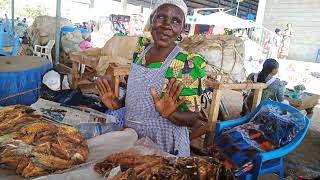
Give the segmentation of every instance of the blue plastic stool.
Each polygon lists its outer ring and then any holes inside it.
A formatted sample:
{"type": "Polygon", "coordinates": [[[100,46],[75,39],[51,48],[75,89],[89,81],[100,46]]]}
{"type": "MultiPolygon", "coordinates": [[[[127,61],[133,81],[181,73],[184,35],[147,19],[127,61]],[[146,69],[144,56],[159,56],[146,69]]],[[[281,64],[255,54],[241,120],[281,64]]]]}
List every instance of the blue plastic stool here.
{"type": "Polygon", "coordinates": [[[316,57],[316,61],[314,62],[319,63],[320,63],[320,58],[319,60],[320,56],[320,49],[318,49],[316,57]]]}

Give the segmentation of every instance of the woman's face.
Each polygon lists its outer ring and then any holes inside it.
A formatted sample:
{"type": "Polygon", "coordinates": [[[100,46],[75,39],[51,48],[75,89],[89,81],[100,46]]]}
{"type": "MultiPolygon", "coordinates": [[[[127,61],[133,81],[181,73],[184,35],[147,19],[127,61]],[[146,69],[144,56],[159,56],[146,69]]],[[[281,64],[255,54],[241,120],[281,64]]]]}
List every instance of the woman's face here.
{"type": "Polygon", "coordinates": [[[271,73],[272,76],[276,75],[278,73],[279,69],[280,68],[275,68],[277,69],[273,69],[271,73]]]}
{"type": "Polygon", "coordinates": [[[152,20],[151,31],[152,36],[156,46],[159,47],[164,48],[168,47],[174,43],[175,41],[181,33],[183,29],[184,25],[184,14],[181,9],[176,6],[167,4],[159,7],[156,11],[154,15],[152,20]]]}

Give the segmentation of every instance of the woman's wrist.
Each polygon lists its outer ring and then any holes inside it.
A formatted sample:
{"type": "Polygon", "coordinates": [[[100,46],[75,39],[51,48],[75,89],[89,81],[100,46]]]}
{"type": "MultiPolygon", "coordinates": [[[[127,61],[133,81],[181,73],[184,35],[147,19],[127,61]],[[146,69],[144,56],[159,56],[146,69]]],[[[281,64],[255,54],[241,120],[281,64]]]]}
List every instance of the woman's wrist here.
{"type": "Polygon", "coordinates": [[[121,106],[120,100],[116,97],[115,97],[113,98],[112,98],[111,102],[112,108],[110,109],[116,110],[122,107],[121,106]]]}

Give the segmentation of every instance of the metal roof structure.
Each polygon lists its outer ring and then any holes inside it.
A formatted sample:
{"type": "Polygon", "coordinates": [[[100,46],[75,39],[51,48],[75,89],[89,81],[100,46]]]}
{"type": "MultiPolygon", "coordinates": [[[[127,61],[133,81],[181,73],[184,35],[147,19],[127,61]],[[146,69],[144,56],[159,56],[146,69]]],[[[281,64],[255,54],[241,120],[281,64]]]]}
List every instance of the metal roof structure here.
{"type": "MultiPolygon", "coordinates": [[[[230,14],[234,15],[236,14],[237,4],[237,0],[185,0],[186,3],[188,7],[192,9],[201,8],[224,8],[231,11],[230,14]]],[[[239,11],[238,16],[241,17],[245,16],[250,12],[254,15],[256,15],[258,7],[259,1],[260,0],[240,0],[239,7],[239,11]]],[[[152,7],[152,4],[157,0],[127,0],[127,4],[128,3],[145,7],[152,7]]],[[[120,2],[122,0],[115,0],[120,2]]]]}
{"type": "MultiPolygon", "coordinates": [[[[203,8],[225,8],[225,10],[230,10],[230,14],[235,14],[237,8],[238,2],[238,1],[242,1],[239,4],[239,8],[238,17],[241,17],[245,16],[250,12],[254,15],[256,15],[258,7],[259,1],[260,0],[185,0],[185,1],[187,5],[190,9],[203,8]]],[[[56,34],[55,38],[56,42],[59,42],[60,38],[60,27],[58,23],[58,19],[61,18],[61,1],[63,0],[56,0],[56,34]]],[[[145,7],[152,7],[153,2],[157,1],[155,0],[115,0],[118,1],[122,1],[128,3],[145,7]]],[[[56,43],[55,46],[55,53],[56,51],[55,58],[57,62],[59,59],[60,47],[60,43],[56,43]]],[[[14,19],[14,0],[11,0],[12,15],[12,19],[14,19]]],[[[94,0],[73,0],[78,2],[87,3],[91,2],[94,0]]],[[[13,25],[12,23],[12,27],[14,27],[13,25]]]]}

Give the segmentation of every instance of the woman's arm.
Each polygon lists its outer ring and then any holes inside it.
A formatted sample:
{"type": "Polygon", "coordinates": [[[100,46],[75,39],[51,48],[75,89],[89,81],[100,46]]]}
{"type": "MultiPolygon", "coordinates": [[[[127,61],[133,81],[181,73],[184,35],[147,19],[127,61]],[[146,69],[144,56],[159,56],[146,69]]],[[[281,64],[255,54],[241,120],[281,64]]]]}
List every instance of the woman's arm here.
{"type": "Polygon", "coordinates": [[[168,119],[169,120],[173,123],[179,126],[193,127],[199,120],[206,121],[208,120],[206,118],[202,116],[200,112],[175,112],[169,116],[168,119]]]}

